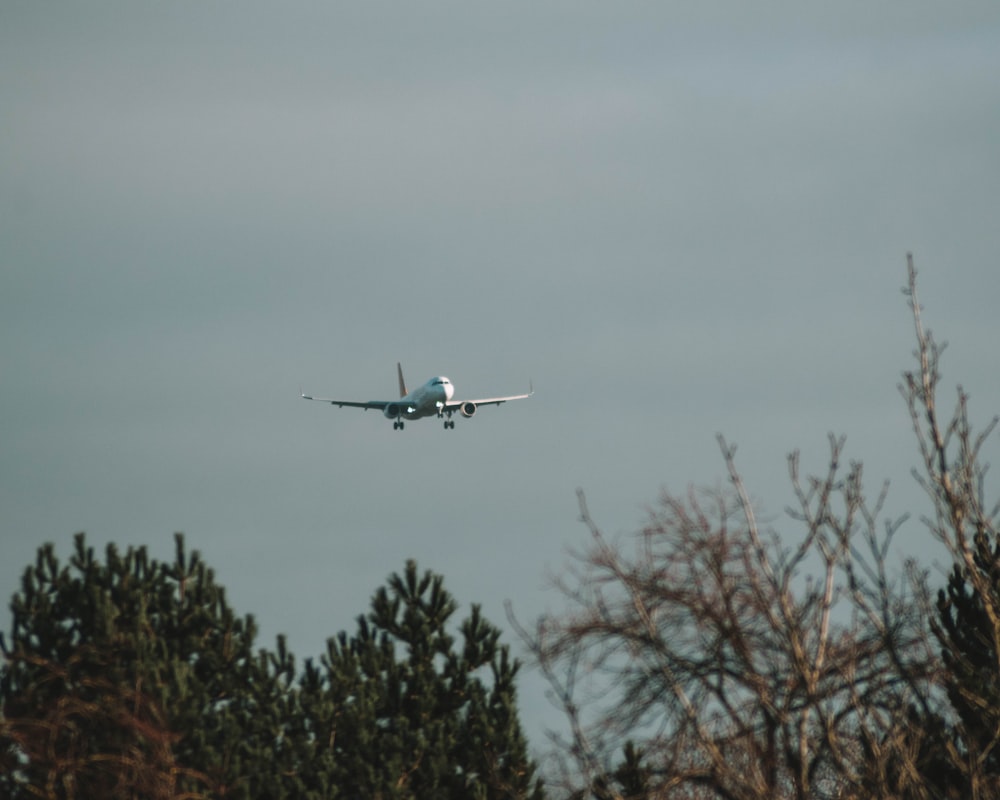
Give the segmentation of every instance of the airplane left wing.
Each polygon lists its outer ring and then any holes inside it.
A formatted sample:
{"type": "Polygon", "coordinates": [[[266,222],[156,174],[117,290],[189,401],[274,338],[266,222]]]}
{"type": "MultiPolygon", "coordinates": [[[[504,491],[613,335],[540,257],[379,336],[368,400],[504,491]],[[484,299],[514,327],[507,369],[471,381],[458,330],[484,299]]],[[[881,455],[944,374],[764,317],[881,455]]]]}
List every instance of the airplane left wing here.
{"type": "Polygon", "coordinates": [[[529,382],[529,393],[508,396],[468,400],[453,400],[447,403],[444,407],[446,410],[459,409],[464,405],[470,403],[474,406],[478,406],[494,404],[498,405],[510,401],[529,398],[534,394],[533,388],[529,382]]]}

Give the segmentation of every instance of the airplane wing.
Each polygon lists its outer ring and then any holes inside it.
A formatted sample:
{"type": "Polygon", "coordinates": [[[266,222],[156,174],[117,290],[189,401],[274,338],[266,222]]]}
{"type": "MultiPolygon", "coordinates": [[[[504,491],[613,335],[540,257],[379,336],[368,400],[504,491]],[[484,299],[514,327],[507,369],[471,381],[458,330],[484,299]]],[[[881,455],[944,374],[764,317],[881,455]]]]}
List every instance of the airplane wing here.
{"type": "Polygon", "coordinates": [[[304,394],[300,395],[305,399],[328,403],[341,407],[353,407],[365,409],[375,409],[382,410],[390,403],[399,401],[370,401],[366,402],[352,401],[346,401],[328,398],[315,397],[304,394]]]}
{"type": "Polygon", "coordinates": [[[471,403],[476,406],[480,406],[494,404],[498,405],[510,401],[529,398],[533,395],[533,387],[529,384],[529,393],[508,396],[468,400],[452,400],[445,405],[445,409],[458,409],[466,403],[471,403]]]}

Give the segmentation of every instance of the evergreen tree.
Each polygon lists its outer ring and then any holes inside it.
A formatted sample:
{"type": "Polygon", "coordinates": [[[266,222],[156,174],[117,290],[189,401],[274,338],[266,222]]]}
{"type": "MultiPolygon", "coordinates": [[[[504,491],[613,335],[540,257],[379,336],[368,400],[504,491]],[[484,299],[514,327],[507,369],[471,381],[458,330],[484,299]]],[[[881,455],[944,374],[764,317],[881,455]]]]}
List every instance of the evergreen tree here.
{"type": "MultiPolygon", "coordinates": [[[[589,794],[596,800],[646,800],[654,795],[650,779],[652,771],[643,761],[645,753],[630,740],[623,746],[622,759],[614,771],[609,774],[597,776],[589,794]]],[[[587,792],[582,790],[572,795],[572,800],[585,800],[587,792]]]]}
{"type": "MultiPolygon", "coordinates": [[[[950,703],[957,717],[951,738],[954,743],[953,762],[957,757],[965,768],[958,771],[949,764],[945,779],[937,782],[954,786],[957,773],[991,787],[993,792],[1000,790],[1000,654],[1000,620],[996,617],[1000,606],[1000,543],[982,531],[974,536],[971,566],[954,564],[946,589],[939,591],[937,603],[938,618],[932,629],[942,646],[942,656],[946,672],[945,683],[950,703]]],[[[928,777],[934,780],[946,768],[939,765],[928,777]]]]}
{"type": "Polygon", "coordinates": [[[461,642],[457,642],[447,628],[457,606],[438,576],[426,571],[421,577],[412,559],[402,575],[396,574],[373,596],[370,614],[358,618],[356,635],[349,637],[343,632],[330,640],[320,666],[307,660],[300,684],[301,721],[312,750],[301,761],[315,796],[352,798],[542,798],[542,792],[517,719],[515,677],[520,665],[509,657],[508,647],[497,644],[501,633],[485,620],[476,605],[459,627],[461,642]]]}
{"type": "Polygon", "coordinates": [[[226,602],[224,591],[196,552],[186,553],[182,535],[176,537],[176,560],[171,564],[149,560],[145,548],[129,548],[123,556],[110,544],[102,564],[79,533],[69,566],[61,567],[50,544],[40,549],[35,565],[24,572],[21,591],[12,599],[13,627],[0,687],[8,768],[0,776],[0,793],[7,797],[38,796],[66,798],[161,796],[216,796],[256,798],[279,795],[272,764],[281,762],[284,737],[281,698],[285,682],[294,672],[291,659],[280,646],[278,655],[253,652],[256,627],[251,617],[237,618],[226,602]]]}
{"type": "Polygon", "coordinates": [[[331,638],[320,664],[308,660],[300,676],[281,636],[275,652],[253,650],[256,628],[251,616],[238,618],[226,603],[225,594],[196,552],[188,554],[178,533],[174,563],[151,561],[144,548],[129,548],[123,555],[110,544],[101,563],[79,533],[69,565],[61,566],[51,545],[42,547],[12,601],[13,623],[9,644],[0,637],[4,658],[0,686],[0,798],[118,798],[164,800],[210,798],[474,798],[543,798],[517,717],[515,679],[519,665],[499,643],[499,631],[483,619],[476,605],[458,629],[459,641],[448,630],[457,605],[434,574],[419,576],[413,561],[374,595],[369,615],[359,618],[357,635],[331,638]]]}

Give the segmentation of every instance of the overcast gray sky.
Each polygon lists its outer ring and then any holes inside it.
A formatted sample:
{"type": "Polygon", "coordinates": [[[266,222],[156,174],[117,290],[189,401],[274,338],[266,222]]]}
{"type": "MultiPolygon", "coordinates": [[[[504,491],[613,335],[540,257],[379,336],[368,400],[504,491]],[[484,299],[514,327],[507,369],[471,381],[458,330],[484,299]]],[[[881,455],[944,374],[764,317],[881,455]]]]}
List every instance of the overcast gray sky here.
{"type": "MultiPolygon", "coordinates": [[[[806,467],[824,468],[827,432],[848,434],[848,456],[865,461],[869,486],[893,479],[888,511],[923,510],[909,472],[917,453],[896,383],[913,350],[910,323],[902,295],[906,250],[914,251],[930,328],[949,341],[944,384],[965,383],[981,423],[1000,410],[997,309],[1000,290],[1000,8],[995,1],[958,3],[516,2],[95,2],[82,4],[0,0],[0,594],[6,603],[39,545],[52,540],[67,557],[73,532],[86,529],[91,543],[144,544],[169,559],[175,529],[214,566],[237,611],[257,615],[266,647],[283,631],[299,658],[320,653],[328,636],[353,625],[374,590],[409,557],[440,573],[463,606],[476,601],[503,626],[505,598],[525,621],[558,602],[544,584],[588,534],[577,520],[574,488],[585,488],[596,520],[612,533],[634,530],[661,488],[715,483],[725,474],[714,434],[736,441],[749,488],[789,537],[786,453],[800,447],[806,467]],[[481,412],[446,432],[436,420],[413,422],[400,434],[381,415],[302,402],[298,391],[365,400],[393,396],[397,359],[411,384],[445,373],[465,397],[515,393],[534,381],[536,397],[481,412]]],[[[543,746],[540,688],[525,675],[523,715],[534,745],[543,746]]],[[[932,560],[929,539],[915,520],[904,530],[907,552],[932,560]]]]}

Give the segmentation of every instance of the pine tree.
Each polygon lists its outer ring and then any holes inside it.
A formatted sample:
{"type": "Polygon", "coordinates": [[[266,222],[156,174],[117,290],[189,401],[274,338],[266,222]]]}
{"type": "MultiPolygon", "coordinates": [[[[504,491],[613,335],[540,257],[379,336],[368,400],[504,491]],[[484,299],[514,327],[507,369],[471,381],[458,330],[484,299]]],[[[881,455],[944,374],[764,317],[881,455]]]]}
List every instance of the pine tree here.
{"type": "Polygon", "coordinates": [[[996,614],[1000,606],[1000,544],[981,530],[973,537],[972,566],[954,564],[946,589],[939,591],[937,603],[938,618],[932,628],[942,646],[942,657],[946,672],[945,683],[949,700],[958,720],[952,731],[955,758],[963,762],[966,769],[958,770],[948,764],[929,771],[929,779],[935,780],[939,771],[946,775],[935,783],[954,786],[957,774],[992,787],[993,793],[1000,789],[1000,655],[998,648],[1000,629],[996,614]]]}
{"type": "Polygon", "coordinates": [[[152,799],[243,798],[329,800],[336,798],[543,798],[517,717],[515,679],[519,666],[475,605],[454,636],[449,627],[457,606],[438,575],[419,575],[413,561],[374,595],[369,615],[360,617],[355,637],[342,633],[330,640],[319,665],[309,659],[299,675],[281,636],[274,652],[253,649],[257,630],[251,616],[237,617],[197,552],[187,553],[180,534],[173,563],[150,561],[144,548],[129,548],[123,555],[111,544],[102,563],[79,534],[68,566],[61,566],[50,544],[42,547],[12,601],[13,622],[9,645],[0,637],[4,658],[0,681],[0,798],[148,798],[152,799]]]}
{"type": "Polygon", "coordinates": [[[252,617],[237,618],[226,602],[224,591],[196,552],[187,554],[181,534],[176,537],[176,560],[171,564],[149,560],[145,548],[129,548],[123,556],[110,544],[102,564],[79,533],[69,566],[61,567],[50,544],[40,549],[35,565],[24,572],[21,591],[12,600],[13,623],[10,647],[3,643],[7,663],[0,680],[8,768],[0,777],[0,793],[7,797],[38,796],[69,798],[165,796],[279,797],[272,765],[282,762],[283,724],[281,703],[284,685],[295,669],[282,645],[277,655],[253,652],[256,627],[252,617]]]}
{"type": "Polygon", "coordinates": [[[320,666],[308,660],[299,684],[301,719],[312,749],[301,765],[311,773],[305,783],[316,788],[314,796],[356,798],[541,798],[542,792],[517,718],[515,678],[520,664],[510,658],[507,646],[498,645],[500,632],[483,618],[477,605],[459,627],[460,643],[447,628],[458,605],[444,588],[442,578],[427,571],[421,577],[412,559],[401,576],[396,574],[373,595],[370,614],[358,618],[356,635],[349,637],[343,632],[329,641],[320,666]]]}
{"type": "Polygon", "coordinates": [[[579,790],[572,795],[570,800],[587,800],[588,796],[596,800],[646,800],[654,795],[651,780],[652,769],[643,761],[645,753],[635,746],[634,742],[628,739],[622,749],[622,760],[612,772],[596,776],[589,790],[579,790]]]}

